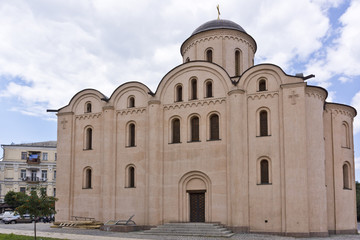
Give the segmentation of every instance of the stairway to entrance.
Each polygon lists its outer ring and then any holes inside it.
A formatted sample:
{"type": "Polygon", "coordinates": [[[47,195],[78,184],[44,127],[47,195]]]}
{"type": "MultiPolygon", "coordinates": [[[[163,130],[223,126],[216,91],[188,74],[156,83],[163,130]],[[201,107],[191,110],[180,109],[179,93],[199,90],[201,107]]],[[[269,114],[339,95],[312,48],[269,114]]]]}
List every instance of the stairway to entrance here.
{"type": "Polygon", "coordinates": [[[162,235],[183,236],[191,236],[214,237],[230,237],[234,235],[234,233],[217,223],[201,223],[197,222],[195,223],[167,223],[163,225],[158,226],[149,230],[144,231],[143,234],[156,235],[162,235]]]}

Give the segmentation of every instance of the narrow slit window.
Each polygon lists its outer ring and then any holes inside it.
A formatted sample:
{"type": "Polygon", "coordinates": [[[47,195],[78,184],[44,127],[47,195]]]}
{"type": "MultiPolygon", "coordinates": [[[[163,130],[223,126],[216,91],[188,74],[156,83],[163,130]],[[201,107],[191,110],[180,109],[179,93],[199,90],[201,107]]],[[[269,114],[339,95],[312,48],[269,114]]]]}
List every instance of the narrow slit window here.
{"type": "Polygon", "coordinates": [[[135,98],[134,97],[130,97],[128,103],[128,107],[131,108],[135,107],[135,98]]]}
{"type": "Polygon", "coordinates": [[[264,80],[260,80],[259,83],[259,91],[266,91],[266,81],[264,80]]]}
{"type": "Polygon", "coordinates": [[[206,51],[206,59],[208,62],[212,62],[213,60],[213,53],[211,49],[210,49],[206,51]]]}
{"type": "Polygon", "coordinates": [[[85,177],[84,188],[88,189],[91,188],[92,188],[92,170],[90,168],[86,168],[88,169],[85,169],[85,177]]]}
{"type": "Polygon", "coordinates": [[[211,81],[207,81],[209,82],[206,82],[206,96],[207,98],[212,97],[213,97],[213,86],[211,81]]]}
{"type": "Polygon", "coordinates": [[[240,74],[240,52],[241,51],[237,50],[235,52],[235,76],[239,76],[240,74]]]}
{"type": "Polygon", "coordinates": [[[210,116],[210,140],[219,140],[219,116],[216,114],[214,114],[210,116]]]}
{"type": "Polygon", "coordinates": [[[346,162],[343,166],[343,188],[346,189],[351,189],[351,185],[350,182],[351,184],[350,173],[350,168],[348,164],[346,162]]]}
{"type": "Polygon", "coordinates": [[[135,168],[131,166],[131,167],[128,168],[128,187],[130,188],[134,188],[135,186],[135,168]]]}
{"type": "Polygon", "coordinates": [[[268,115],[267,111],[263,110],[261,110],[259,115],[260,119],[260,136],[268,136],[268,115]]]}
{"type": "Polygon", "coordinates": [[[176,102],[181,102],[182,100],[182,85],[178,85],[176,88],[176,102]]]}
{"type": "Polygon", "coordinates": [[[199,118],[195,116],[191,118],[191,140],[192,142],[197,141],[199,141],[199,118]]]}
{"type": "Polygon", "coordinates": [[[131,123],[129,126],[129,141],[128,146],[130,147],[134,147],[135,145],[135,124],[131,123]]]}
{"type": "Polygon", "coordinates": [[[180,143],[180,120],[176,118],[177,119],[173,119],[172,124],[172,143],[180,143]]]}
{"type": "Polygon", "coordinates": [[[91,113],[92,111],[92,104],[91,103],[87,103],[86,106],[86,111],[87,113],[91,113]]]}
{"type": "Polygon", "coordinates": [[[192,79],[191,82],[191,99],[193,100],[197,99],[197,81],[196,79],[192,79]]]}
{"type": "Polygon", "coordinates": [[[86,131],[86,144],[85,149],[87,150],[91,150],[92,148],[92,135],[93,133],[92,128],[87,128],[86,131]]]}
{"type": "Polygon", "coordinates": [[[261,182],[261,184],[268,184],[269,182],[269,162],[266,160],[261,160],[260,165],[261,182]]]}

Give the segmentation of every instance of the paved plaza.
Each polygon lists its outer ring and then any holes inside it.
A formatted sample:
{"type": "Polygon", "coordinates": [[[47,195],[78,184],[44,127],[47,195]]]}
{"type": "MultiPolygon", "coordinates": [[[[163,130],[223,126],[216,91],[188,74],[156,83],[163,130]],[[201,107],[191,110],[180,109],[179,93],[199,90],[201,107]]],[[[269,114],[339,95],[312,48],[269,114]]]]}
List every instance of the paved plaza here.
{"type": "MultiPolygon", "coordinates": [[[[37,236],[42,237],[51,237],[63,239],[76,240],[123,240],[127,239],[131,240],[142,239],[157,239],[172,240],[170,239],[178,240],[182,239],[195,240],[202,240],[209,239],[213,240],[222,239],[256,240],[273,240],[278,239],[283,240],[300,239],[323,240],[327,239],[336,240],[358,240],[360,239],[359,235],[335,235],[325,238],[299,238],[276,236],[257,234],[236,234],[230,238],[217,238],[173,236],[142,235],[141,232],[124,233],[112,232],[106,232],[98,230],[73,229],[69,228],[49,228],[53,224],[45,223],[37,223],[37,236]]],[[[0,224],[0,233],[26,235],[33,236],[33,224],[11,224],[13,225],[0,224]]]]}

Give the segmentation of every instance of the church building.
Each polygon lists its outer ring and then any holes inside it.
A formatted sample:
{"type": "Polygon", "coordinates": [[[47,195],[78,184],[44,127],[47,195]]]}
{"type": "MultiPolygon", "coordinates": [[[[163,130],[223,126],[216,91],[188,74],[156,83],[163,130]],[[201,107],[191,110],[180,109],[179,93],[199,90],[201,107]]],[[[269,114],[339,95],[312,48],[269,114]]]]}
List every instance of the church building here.
{"type": "Polygon", "coordinates": [[[255,232],[272,233],[296,236],[324,236],[335,233],[357,233],[353,132],[353,120],[357,113],[353,107],[341,104],[326,102],[328,93],[324,88],[308,85],[306,80],[315,76],[288,75],[280,67],[273,64],[254,65],[254,57],[257,47],[255,40],[238,24],[228,20],[217,19],[205,23],[196,29],[181,45],[182,64],[173,68],[161,79],[155,92],[140,82],[128,82],[121,85],[108,97],[93,89],[86,89],[79,92],[71,99],[68,105],[58,110],[58,162],[56,217],[57,221],[70,220],[72,216],[91,217],[104,222],[113,219],[126,219],[135,214],[133,220],[139,225],[154,226],[170,222],[219,222],[235,232],[255,232]]]}

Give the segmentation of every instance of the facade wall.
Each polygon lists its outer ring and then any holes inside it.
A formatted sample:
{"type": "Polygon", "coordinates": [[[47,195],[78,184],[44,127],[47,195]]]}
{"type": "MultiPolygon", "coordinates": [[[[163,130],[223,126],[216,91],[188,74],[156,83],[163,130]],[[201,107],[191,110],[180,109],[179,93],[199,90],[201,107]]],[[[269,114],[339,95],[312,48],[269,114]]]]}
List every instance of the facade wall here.
{"type": "Polygon", "coordinates": [[[41,143],[31,144],[24,144],[2,145],[4,151],[4,155],[3,159],[0,163],[0,202],[3,202],[7,192],[12,191],[18,192],[25,190],[28,194],[31,190],[31,189],[39,186],[47,188],[47,195],[52,196],[56,195],[56,159],[57,157],[56,142],[51,142],[52,146],[48,146],[50,142],[45,142],[41,147],[41,143]],[[29,164],[27,160],[31,152],[35,152],[40,154],[38,163],[34,164],[29,164]]]}

